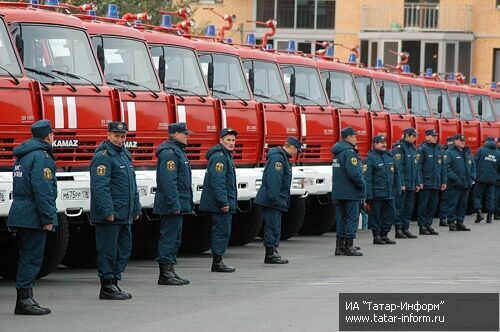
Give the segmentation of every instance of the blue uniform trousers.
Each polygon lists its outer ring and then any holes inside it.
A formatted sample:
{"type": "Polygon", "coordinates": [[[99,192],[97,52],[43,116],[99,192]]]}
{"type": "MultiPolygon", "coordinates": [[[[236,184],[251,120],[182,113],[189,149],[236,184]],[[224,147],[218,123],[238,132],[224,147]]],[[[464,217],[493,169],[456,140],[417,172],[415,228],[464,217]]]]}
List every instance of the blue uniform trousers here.
{"type": "Polygon", "coordinates": [[[420,191],[419,197],[418,216],[418,226],[423,227],[432,226],[433,218],[436,212],[437,207],[439,202],[439,189],[424,189],[420,191]]]}
{"type": "Polygon", "coordinates": [[[270,207],[262,207],[264,226],[264,246],[271,246],[278,247],[280,239],[281,233],[281,217],[282,213],[280,210],[269,208],[270,207]]]}
{"type": "Polygon", "coordinates": [[[447,208],[448,214],[447,218],[448,222],[453,222],[455,221],[463,223],[465,216],[467,205],[468,189],[453,189],[449,191],[449,195],[447,201],[447,208]]]}
{"type": "Polygon", "coordinates": [[[442,219],[446,219],[448,215],[447,206],[448,205],[447,200],[449,195],[448,190],[446,190],[441,193],[441,195],[439,209],[439,218],[442,219]]]}
{"type": "Polygon", "coordinates": [[[360,210],[360,201],[356,200],[337,200],[336,203],[336,229],[337,237],[342,237],[348,239],[352,239],[356,238],[356,232],[358,227],[360,210]]]}
{"type": "Polygon", "coordinates": [[[132,247],[131,224],[124,224],[100,223],[95,225],[95,231],[97,255],[97,261],[98,275],[100,279],[111,279],[115,278],[121,281],[121,273],[125,270],[130,258],[132,247]]]}
{"type": "Polygon", "coordinates": [[[27,288],[32,288],[40,270],[43,262],[46,237],[46,232],[38,229],[19,228],[16,234],[19,251],[19,258],[17,270],[16,285],[16,289],[27,288]]]}
{"type": "Polygon", "coordinates": [[[212,246],[212,253],[219,256],[223,256],[227,248],[231,232],[232,216],[234,215],[231,213],[212,213],[212,232],[211,236],[212,246]]]}
{"type": "Polygon", "coordinates": [[[383,235],[389,233],[396,217],[395,208],[393,199],[388,199],[386,200],[374,200],[370,201],[370,209],[368,223],[369,221],[369,227],[374,235],[383,235]]]}
{"type": "Polygon", "coordinates": [[[495,208],[495,184],[475,183],[473,191],[473,206],[476,210],[481,209],[488,213],[493,213],[495,208]],[[482,205],[484,199],[485,206],[482,205]]]}
{"type": "Polygon", "coordinates": [[[181,244],[183,216],[181,215],[161,215],[160,226],[160,236],[158,246],[158,254],[157,259],[158,263],[175,264],[177,263],[176,260],[177,253],[181,244]]]}
{"type": "Polygon", "coordinates": [[[401,194],[396,194],[395,201],[394,201],[396,209],[396,213],[395,226],[399,227],[403,230],[408,230],[410,225],[414,203],[415,191],[411,190],[407,190],[400,193],[401,194]]]}

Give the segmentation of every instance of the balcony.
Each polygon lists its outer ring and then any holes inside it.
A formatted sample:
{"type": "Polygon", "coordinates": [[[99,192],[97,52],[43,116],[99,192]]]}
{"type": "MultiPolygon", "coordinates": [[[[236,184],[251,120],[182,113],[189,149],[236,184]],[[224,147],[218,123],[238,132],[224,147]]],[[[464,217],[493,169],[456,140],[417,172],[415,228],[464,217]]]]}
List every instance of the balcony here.
{"type": "Polygon", "coordinates": [[[406,31],[457,32],[470,32],[472,23],[472,6],[468,5],[453,5],[423,4],[420,3],[416,4],[405,4],[403,9],[389,6],[375,7],[364,5],[361,10],[361,31],[390,31],[394,32],[401,31],[406,31]]]}

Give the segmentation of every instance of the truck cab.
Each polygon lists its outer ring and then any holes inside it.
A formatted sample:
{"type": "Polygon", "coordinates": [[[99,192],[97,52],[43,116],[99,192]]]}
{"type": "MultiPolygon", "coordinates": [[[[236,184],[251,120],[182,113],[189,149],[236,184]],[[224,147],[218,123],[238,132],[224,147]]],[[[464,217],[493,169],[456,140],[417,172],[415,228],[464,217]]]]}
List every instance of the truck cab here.
{"type": "Polygon", "coordinates": [[[468,90],[472,102],[473,110],[475,115],[475,119],[479,121],[480,129],[480,135],[481,145],[484,140],[487,136],[494,137],[499,137],[500,135],[499,126],[495,115],[495,111],[491,97],[491,93],[487,90],[479,87],[471,85],[468,90]]]}

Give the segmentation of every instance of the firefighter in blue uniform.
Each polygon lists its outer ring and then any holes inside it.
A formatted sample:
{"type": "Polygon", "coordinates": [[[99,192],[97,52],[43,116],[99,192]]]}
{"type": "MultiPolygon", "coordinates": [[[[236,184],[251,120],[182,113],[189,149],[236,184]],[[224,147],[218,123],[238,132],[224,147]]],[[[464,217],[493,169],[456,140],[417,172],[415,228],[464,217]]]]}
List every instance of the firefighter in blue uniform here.
{"type": "Polygon", "coordinates": [[[356,131],[351,127],[347,127],[341,130],[341,134],[342,140],[336,143],[331,150],[333,156],[332,167],[332,200],[336,207],[336,234],[337,232],[335,255],[356,256],[363,256],[359,249],[360,248],[353,245],[357,229],[360,211],[360,205],[365,197],[365,183],[362,172],[362,163],[356,145],[356,131]]]}
{"type": "Polygon", "coordinates": [[[471,231],[464,224],[465,215],[467,204],[468,193],[475,181],[476,177],[476,170],[475,163],[469,148],[465,146],[465,136],[457,133],[454,137],[454,147],[446,151],[446,157],[445,162],[448,181],[448,191],[447,206],[448,216],[447,218],[450,231],[471,231]]]}
{"type": "Polygon", "coordinates": [[[387,145],[385,136],[381,135],[377,135],[372,139],[373,147],[369,152],[365,160],[366,170],[364,174],[366,183],[366,201],[370,208],[369,217],[369,227],[372,231],[373,237],[373,244],[396,244],[394,240],[389,239],[388,235],[396,216],[394,201],[395,194],[401,191],[402,187],[400,179],[400,172],[396,161],[390,152],[387,151],[387,145]]]}
{"type": "Polygon", "coordinates": [[[418,178],[416,159],[416,151],[415,142],[417,138],[417,131],[413,128],[406,128],[403,132],[403,139],[397,142],[393,147],[392,154],[397,164],[399,170],[402,187],[401,193],[395,192],[395,204],[396,208],[395,233],[395,238],[417,238],[417,236],[412,234],[409,229],[412,213],[414,206],[415,192],[418,192],[420,188],[420,181],[418,178]]]}
{"type": "Polygon", "coordinates": [[[193,214],[193,201],[191,168],[184,150],[188,143],[188,138],[191,131],[186,128],[186,123],[176,123],[168,125],[169,139],[161,144],[156,151],[157,161],[157,171],[156,175],[157,187],[155,195],[153,212],[160,215],[160,234],[157,260],[160,271],[158,285],[184,285],[189,284],[189,280],[182,278],[176,272],[173,266],[177,263],[176,258],[181,242],[183,220],[185,215],[193,214]]]}
{"type": "Polygon", "coordinates": [[[426,141],[422,143],[417,151],[417,163],[418,177],[420,180],[420,187],[418,213],[419,235],[439,235],[432,227],[433,217],[436,211],[439,200],[439,191],[444,191],[447,186],[447,181],[446,170],[444,164],[444,154],[437,142],[437,132],[433,129],[425,131],[425,137],[426,141]]]}
{"type": "Polygon", "coordinates": [[[211,270],[213,272],[221,272],[230,273],[235,272],[235,268],[225,264],[223,257],[227,248],[231,231],[232,215],[237,212],[237,192],[235,166],[232,154],[235,147],[237,132],[230,128],[223,128],[220,133],[220,137],[219,144],[213,147],[205,154],[208,161],[207,170],[205,174],[199,209],[210,213],[212,217],[212,248],[213,260],[211,270]]]}
{"type": "Polygon", "coordinates": [[[500,173],[500,153],[497,149],[494,138],[487,136],[484,146],[477,150],[474,160],[476,165],[477,179],[473,189],[473,205],[477,212],[475,223],[479,223],[484,219],[482,214],[483,208],[482,202],[485,201],[485,209],[487,213],[487,223],[492,223],[495,206],[495,186],[497,178],[500,173]]]}
{"type": "Polygon", "coordinates": [[[55,175],[56,168],[52,152],[53,132],[49,120],[41,120],[34,123],[31,128],[33,138],[14,148],[13,153],[16,158],[13,173],[13,201],[8,215],[7,226],[16,232],[19,250],[19,259],[16,279],[17,299],[14,313],[21,315],[45,315],[51,313],[50,309],[41,307],[33,297],[33,290],[34,282],[39,272],[43,262],[46,237],[46,232],[53,231],[57,224],[57,211],[55,202],[57,197],[57,183],[55,175]]]}
{"type": "Polygon", "coordinates": [[[300,150],[301,144],[297,138],[293,137],[289,137],[282,147],[277,147],[270,149],[266,157],[267,161],[264,170],[262,178],[262,184],[255,199],[255,203],[262,205],[264,224],[264,245],[266,250],[264,263],[269,264],[287,264],[288,260],[280,256],[277,250],[279,246],[281,231],[281,214],[288,211],[290,196],[290,190],[292,179],[292,168],[288,158],[295,157],[300,150]]]}
{"type": "MultiPolygon", "coordinates": [[[[496,195],[495,202],[496,200],[495,207],[495,220],[500,220],[500,172],[497,176],[495,191],[495,197],[496,195]]],[[[496,143],[497,147],[497,151],[500,152],[500,137],[497,137],[496,143]]]]}
{"type": "Polygon", "coordinates": [[[90,165],[91,193],[91,207],[90,220],[95,226],[95,237],[96,241],[98,274],[101,284],[99,299],[120,300],[131,299],[131,295],[120,288],[118,282],[129,261],[132,247],[132,241],[131,228],[133,220],[139,219],[141,211],[135,173],[132,163],[131,155],[124,145],[126,140],[127,126],[125,122],[109,122],[108,127],[108,139],[100,144],[97,148],[90,165]]]}
{"type": "MultiPolygon", "coordinates": [[[[447,204],[446,202],[448,194],[446,190],[445,188],[445,190],[441,192],[441,195],[439,207],[439,216],[440,220],[439,222],[439,226],[446,227],[448,226],[447,219],[448,211],[446,210],[447,204]]],[[[453,138],[453,136],[449,136],[451,137],[448,137],[446,142],[446,146],[443,147],[443,152],[444,152],[454,147],[453,138]]],[[[444,154],[443,157],[446,157],[446,154],[444,154]]]]}

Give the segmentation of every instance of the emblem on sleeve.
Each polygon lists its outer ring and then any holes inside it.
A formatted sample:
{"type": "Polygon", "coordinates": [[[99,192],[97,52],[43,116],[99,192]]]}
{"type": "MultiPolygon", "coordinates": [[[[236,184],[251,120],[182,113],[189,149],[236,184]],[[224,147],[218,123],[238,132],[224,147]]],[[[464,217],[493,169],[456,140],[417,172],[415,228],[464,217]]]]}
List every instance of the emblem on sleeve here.
{"type": "Polygon", "coordinates": [[[176,165],[174,161],[173,160],[169,160],[168,162],[167,160],[167,169],[170,171],[172,171],[176,169],[176,165]]]}
{"type": "Polygon", "coordinates": [[[362,167],[362,172],[365,173],[366,173],[367,169],[368,169],[368,165],[366,164],[365,163],[362,167]]]}
{"type": "Polygon", "coordinates": [[[218,172],[222,172],[224,168],[224,164],[222,162],[218,162],[217,164],[216,162],[215,169],[218,172]]]}
{"type": "Polygon", "coordinates": [[[357,158],[356,157],[352,157],[351,160],[351,162],[353,166],[357,166],[358,162],[357,158]]]}
{"type": "Polygon", "coordinates": [[[99,165],[97,168],[97,175],[100,176],[104,176],[106,173],[106,166],[104,165],[99,165]]]}
{"type": "Polygon", "coordinates": [[[43,171],[43,175],[46,180],[51,180],[53,176],[52,173],[51,169],[49,168],[44,168],[43,171]]]}
{"type": "Polygon", "coordinates": [[[395,159],[399,161],[400,159],[401,161],[401,154],[397,153],[395,156],[395,159]]]}
{"type": "Polygon", "coordinates": [[[278,162],[275,163],[275,168],[277,171],[281,171],[283,167],[283,164],[282,163],[278,161],[278,162]]]}

